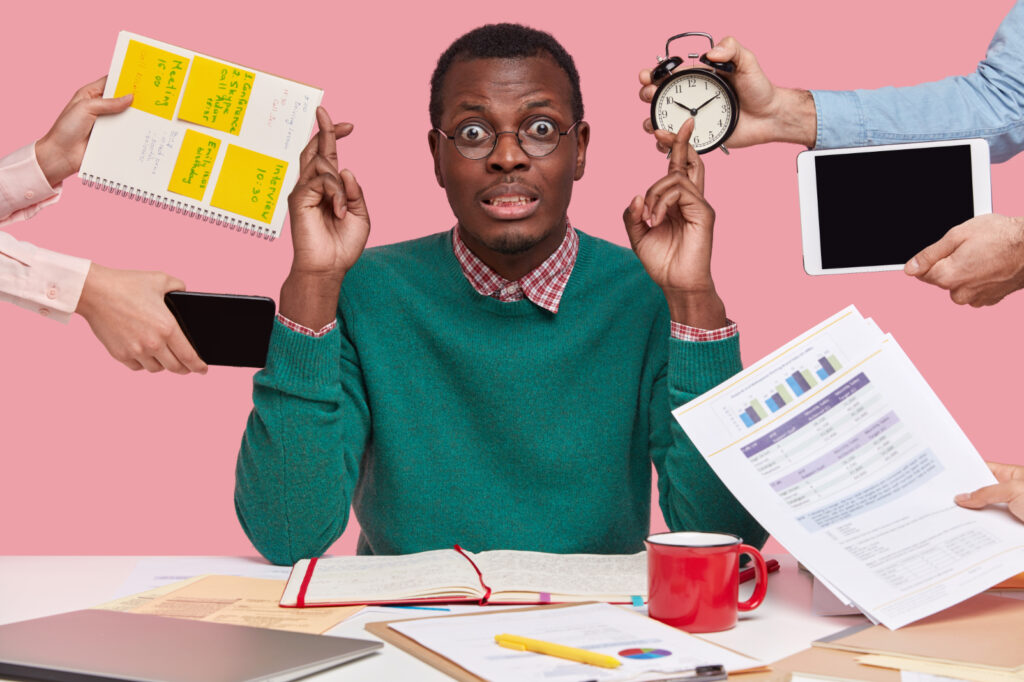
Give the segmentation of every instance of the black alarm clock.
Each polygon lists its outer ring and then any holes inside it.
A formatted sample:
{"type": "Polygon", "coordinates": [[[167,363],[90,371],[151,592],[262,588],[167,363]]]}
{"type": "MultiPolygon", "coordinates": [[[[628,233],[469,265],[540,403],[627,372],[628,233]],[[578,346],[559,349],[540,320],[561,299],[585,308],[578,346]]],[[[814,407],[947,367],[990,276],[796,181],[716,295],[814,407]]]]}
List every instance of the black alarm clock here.
{"type": "MultiPolygon", "coordinates": [[[[730,73],[736,68],[732,62],[712,62],[705,55],[689,54],[689,59],[698,59],[709,68],[697,66],[675,71],[684,61],[676,56],[659,58],[659,63],[652,71],[652,80],[658,87],[651,103],[651,121],[654,128],[676,133],[687,119],[694,118],[695,122],[690,142],[698,153],[703,154],[719,147],[728,152],[723,144],[734,129],[739,115],[739,101],[733,86],[719,75],[718,71],[730,73]]],[[[669,45],[674,40],[690,36],[704,36],[714,48],[714,41],[709,34],[701,32],[687,32],[668,38],[664,54],[669,55],[669,45]]]]}

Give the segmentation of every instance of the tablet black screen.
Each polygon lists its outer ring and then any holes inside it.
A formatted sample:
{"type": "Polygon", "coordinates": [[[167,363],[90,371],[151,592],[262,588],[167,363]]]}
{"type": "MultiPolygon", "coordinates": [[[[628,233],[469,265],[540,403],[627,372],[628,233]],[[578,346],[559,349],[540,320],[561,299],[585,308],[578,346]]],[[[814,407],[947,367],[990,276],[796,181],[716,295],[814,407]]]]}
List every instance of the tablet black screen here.
{"type": "Polygon", "coordinates": [[[966,144],[942,147],[827,155],[815,157],[822,269],[902,264],[926,246],[938,240],[951,228],[974,216],[970,146],[966,144]]]}

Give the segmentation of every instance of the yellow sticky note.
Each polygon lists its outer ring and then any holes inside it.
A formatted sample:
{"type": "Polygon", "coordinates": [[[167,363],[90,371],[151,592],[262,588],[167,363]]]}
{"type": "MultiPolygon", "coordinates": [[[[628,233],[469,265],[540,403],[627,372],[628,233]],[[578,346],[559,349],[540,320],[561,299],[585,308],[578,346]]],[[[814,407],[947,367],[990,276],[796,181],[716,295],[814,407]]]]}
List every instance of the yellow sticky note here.
{"type": "Polygon", "coordinates": [[[172,119],[179,97],[182,83],[188,70],[189,61],[187,57],[163,50],[131,39],[128,45],[114,95],[118,97],[130,93],[134,94],[132,107],[169,120],[172,119]]]}
{"type": "Polygon", "coordinates": [[[185,90],[179,115],[180,119],[236,135],[240,133],[255,79],[255,73],[196,55],[185,90]]]}
{"type": "Polygon", "coordinates": [[[185,133],[175,164],[168,190],[201,201],[203,198],[218,151],[220,142],[217,138],[189,129],[185,133]]]}
{"type": "Polygon", "coordinates": [[[288,162],[228,143],[224,160],[215,186],[211,203],[215,207],[223,209],[269,224],[272,220],[288,166],[288,162]]]}

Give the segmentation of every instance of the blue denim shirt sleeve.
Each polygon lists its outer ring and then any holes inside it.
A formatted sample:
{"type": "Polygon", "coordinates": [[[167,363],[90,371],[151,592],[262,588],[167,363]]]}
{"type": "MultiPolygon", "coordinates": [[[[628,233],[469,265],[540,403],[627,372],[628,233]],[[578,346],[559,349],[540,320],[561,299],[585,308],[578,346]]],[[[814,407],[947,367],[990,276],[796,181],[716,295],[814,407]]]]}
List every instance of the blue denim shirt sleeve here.
{"type": "Polygon", "coordinates": [[[989,141],[992,162],[1003,162],[1024,149],[1024,0],[1018,0],[1000,25],[975,73],[909,87],[846,91],[812,91],[817,111],[817,149],[826,148],[979,137],[989,141]]]}

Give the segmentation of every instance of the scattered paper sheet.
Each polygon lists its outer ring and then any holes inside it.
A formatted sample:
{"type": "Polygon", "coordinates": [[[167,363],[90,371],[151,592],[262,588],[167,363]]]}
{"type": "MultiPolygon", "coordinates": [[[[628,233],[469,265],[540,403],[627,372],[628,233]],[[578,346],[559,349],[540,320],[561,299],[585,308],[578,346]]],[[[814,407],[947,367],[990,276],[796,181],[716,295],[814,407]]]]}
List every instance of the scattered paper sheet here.
{"type": "Polygon", "coordinates": [[[970,666],[954,665],[924,660],[892,656],[876,655],[858,656],[857,661],[864,665],[901,670],[901,682],[1020,682],[1024,677],[1013,673],[970,666]]]}
{"type": "Polygon", "coordinates": [[[184,556],[180,557],[145,557],[138,559],[132,572],[114,596],[121,597],[148,591],[172,583],[202,575],[213,574],[287,580],[291,570],[291,566],[276,566],[255,558],[239,557],[213,557],[184,556]]]}
{"type": "Polygon", "coordinates": [[[994,483],[994,478],[962,431],[895,341],[851,306],[805,333],[741,373],[672,412],[709,464],[758,521],[845,603],[852,603],[870,618],[894,629],[947,608],[980,592],[1024,569],[1024,527],[1004,509],[973,511],[958,508],[952,501],[955,494],[994,483]]]}
{"type": "Polygon", "coordinates": [[[156,599],[171,593],[189,584],[201,579],[206,576],[197,576],[167,584],[142,592],[118,598],[93,607],[97,609],[127,612],[131,612],[148,604],[156,599]]]}
{"type": "Polygon", "coordinates": [[[210,575],[175,584],[176,589],[159,588],[133,597],[124,598],[96,607],[137,613],[316,634],[325,632],[359,611],[362,607],[330,607],[311,609],[288,609],[277,606],[285,581],[218,575],[210,575]]]}
{"type": "Polygon", "coordinates": [[[901,682],[963,682],[955,678],[953,678],[910,671],[901,671],[901,682]]]}

